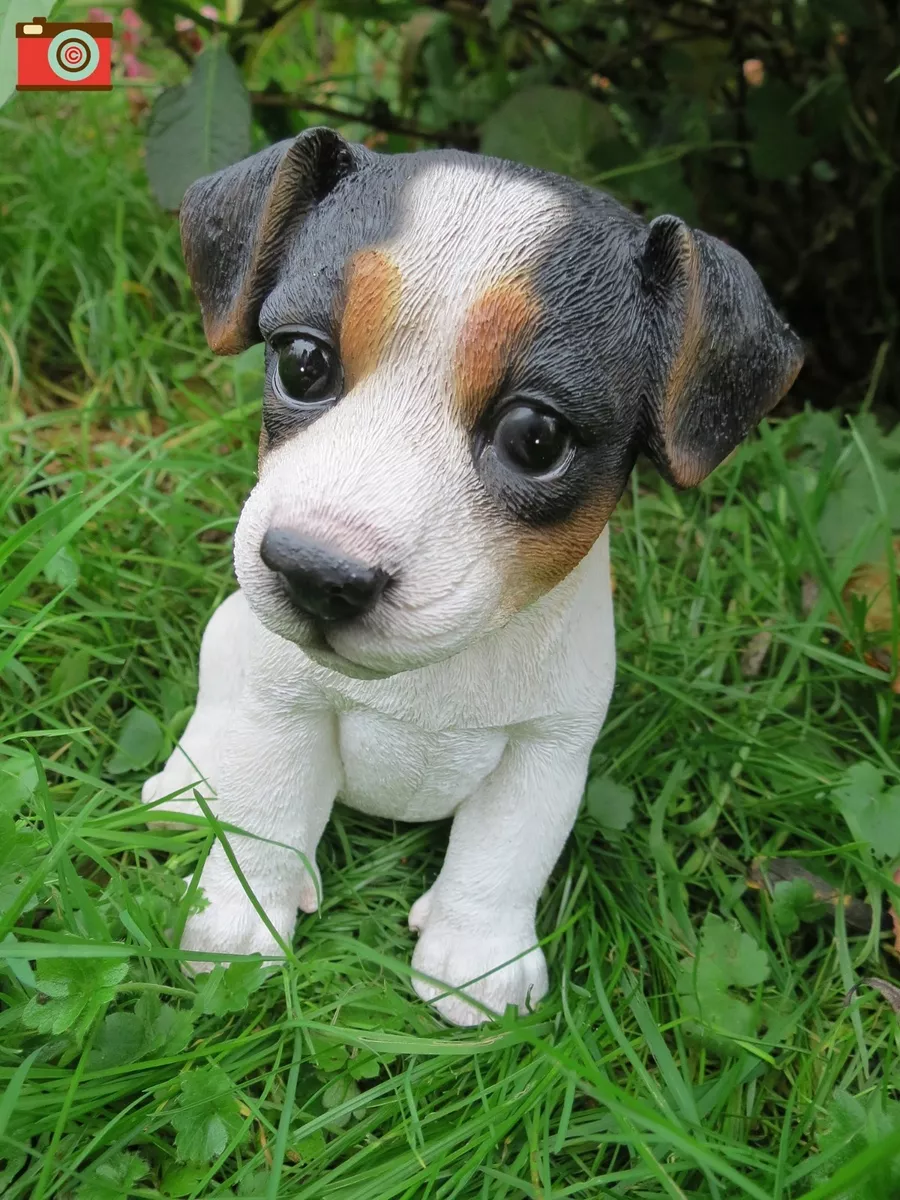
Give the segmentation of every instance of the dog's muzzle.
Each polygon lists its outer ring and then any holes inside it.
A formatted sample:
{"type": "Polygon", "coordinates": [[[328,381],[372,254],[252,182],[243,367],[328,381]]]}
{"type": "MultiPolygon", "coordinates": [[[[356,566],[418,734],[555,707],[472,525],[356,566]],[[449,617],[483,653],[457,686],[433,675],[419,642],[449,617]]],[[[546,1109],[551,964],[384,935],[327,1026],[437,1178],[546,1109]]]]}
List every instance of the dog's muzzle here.
{"type": "Polygon", "coordinates": [[[279,576],[286,596],[297,610],[314,621],[329,622],[348,620],[360,616],[372,608],[391,580],[390,575],[379,567],[372,567],[344,555],[340,551],[309,539],[291,529],[274,528],[267,530],[260,547],[260,555],[264,564],[279,576]]]}

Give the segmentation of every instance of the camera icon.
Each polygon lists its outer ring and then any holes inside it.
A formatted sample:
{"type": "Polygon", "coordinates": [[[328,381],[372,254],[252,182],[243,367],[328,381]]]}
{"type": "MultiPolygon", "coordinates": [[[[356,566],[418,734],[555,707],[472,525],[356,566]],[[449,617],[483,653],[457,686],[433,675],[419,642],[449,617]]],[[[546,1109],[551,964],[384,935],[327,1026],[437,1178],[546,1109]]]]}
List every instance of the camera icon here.
{"type": "Polygon", "coordinates": [[[80,24],[49,22],[43,17],[35,17],[31,22],[16,25],[18,56],[17,90],[111,90],[111,51],[113,28],[109,22],[95,22],[80,24]]]}

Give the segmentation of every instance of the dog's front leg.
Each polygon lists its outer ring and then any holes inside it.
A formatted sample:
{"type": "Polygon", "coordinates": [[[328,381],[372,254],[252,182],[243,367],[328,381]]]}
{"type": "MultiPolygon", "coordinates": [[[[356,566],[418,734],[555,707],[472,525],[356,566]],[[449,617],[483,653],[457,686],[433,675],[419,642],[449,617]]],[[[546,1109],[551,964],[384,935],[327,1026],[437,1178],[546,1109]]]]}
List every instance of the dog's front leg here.
{"type": "MultiPolygon", "coordinates": [[[[411,908],[409,926],[420,934],[413,958],[414,969],[465,993],[496,1013],[502,1013],[510,1002],[523,1011],[534,1006],[547,990],[547,970],[543,953],[536,945],[535,919],[537,902],[574,821],[584,789],[589,757],[597,730],[555,738],[514,740],[484,786],[456,810],[444,864],[434,886],[411,908]]],[[[413,983],[421,998],[434,1001],[439,1013],[455,1024],[472,1025],[490,1018],[459,996],[442,994],[447,990],[417,979],[413,983]]]]}
{"type": "MultiPolygon", "coordinates": [[[[250,836],[225,833],[247,883],[284,942],[291,942],[298,908],[309,913],[317,908],[319,883],[315,862],[316,849],[340,786],[341,770],[334,715],[328,713],[288,715],[248,703],[225,732],[215,814],[220,821],[244,829],[250,836]]],[[[209,906],[188,918],[181,943],[184,949],[226,953],[279,953],[278,943],[260,917],[230,863],[221,842],[216,841],[205,864],[199,881],[209,906]]],[[[213,964],[195,962],[193,969],[210,970],[213,964]]]]}

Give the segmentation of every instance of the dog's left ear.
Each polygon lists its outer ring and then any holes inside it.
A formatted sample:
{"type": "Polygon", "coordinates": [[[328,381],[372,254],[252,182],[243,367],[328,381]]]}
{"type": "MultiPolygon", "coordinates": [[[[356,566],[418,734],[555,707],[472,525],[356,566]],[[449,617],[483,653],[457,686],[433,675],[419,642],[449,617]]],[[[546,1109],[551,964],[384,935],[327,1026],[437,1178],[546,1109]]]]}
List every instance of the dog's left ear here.
{"type": "Polygon", "coordinates": [[[758,276],[740,253],[713,237],[690,229],[677,217],[661,216],[650,222],[640,253],[646,384],[642,417],[643,447],[665,478],[678,487],[694,487],[722,462],[790,388],[803,362],[803,348],[799,339],[775,311],[758,276]]]}
{"type": "Polygon", "coordinates": [[[313,207],[373,153],[348,142],[329,127],[308,128],[294,139],[288,139],[190,185],[180,207],[182,247],[191,282],[201,307],[207,339],[215,354],[237,354],[261,339],[257,323],[262,303],[275,282],[284,247],[313,207]]]}

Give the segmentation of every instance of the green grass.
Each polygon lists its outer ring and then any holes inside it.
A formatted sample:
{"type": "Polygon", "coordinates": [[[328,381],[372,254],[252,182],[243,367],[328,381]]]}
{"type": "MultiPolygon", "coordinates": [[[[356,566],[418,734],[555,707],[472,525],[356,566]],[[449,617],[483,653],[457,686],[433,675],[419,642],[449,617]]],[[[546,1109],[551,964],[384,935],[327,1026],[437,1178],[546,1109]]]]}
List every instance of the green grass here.
{"type": "Polygon", "coordinates": [[[849,431],[814,415],[770,425],[697,493],[675,494],[649,475],[636,480],[613,521],[620,667],[613,707],[596,751],[587,805],[541,904],[539,927],[551,967],[552,991],[536,1013],[472,1032],[447,1029],[411,993],[407,909],[438,872],[447,826],[399,826],[338,810],[319,851],[326,899],[319,915],[300,919],[292,959],[267,974],[240,966],[199,985],[183,976],[169,932],[185,919],[184,884],[208,851],[211,831],[148,832],[138,788],[182,732],[194,700],[198,641],[208,616],[233,587],[228,537],[255,473],[256,360],[212,361],[181,266],[176,227],[147,200],[133,130],[108,131],[108,97],[75,102],[65,123],[32,97],[5,108],[0,127],[7,213],[0,231],[0,338],[7,347],[0,435],[0,942],[0,1194],[10,1199],[237,1196],[343,1200],[488,1200],[589,1197],[809,1200],[900,1195],[900,1070],[896,1021],[886,1000],[868,987],[847,1007],[843,997],[862,978],[898,975],[881,928],[900,840],[897,698],[874,659],[863,606],[841,594],[859,554],[886,546],[894,459],[866,418],[849,431]],[[770,896],[746,885],[755,858],[787,855],[875,908],[874,932],[853,927],[841,906],[814,911],[801,884],[770,896]],[[772,637],[757,675],[742,670],[742,654],[760,632],[772,637]],[[154,719],[122,746],[123,723],[136,707],[154,719]]]}

